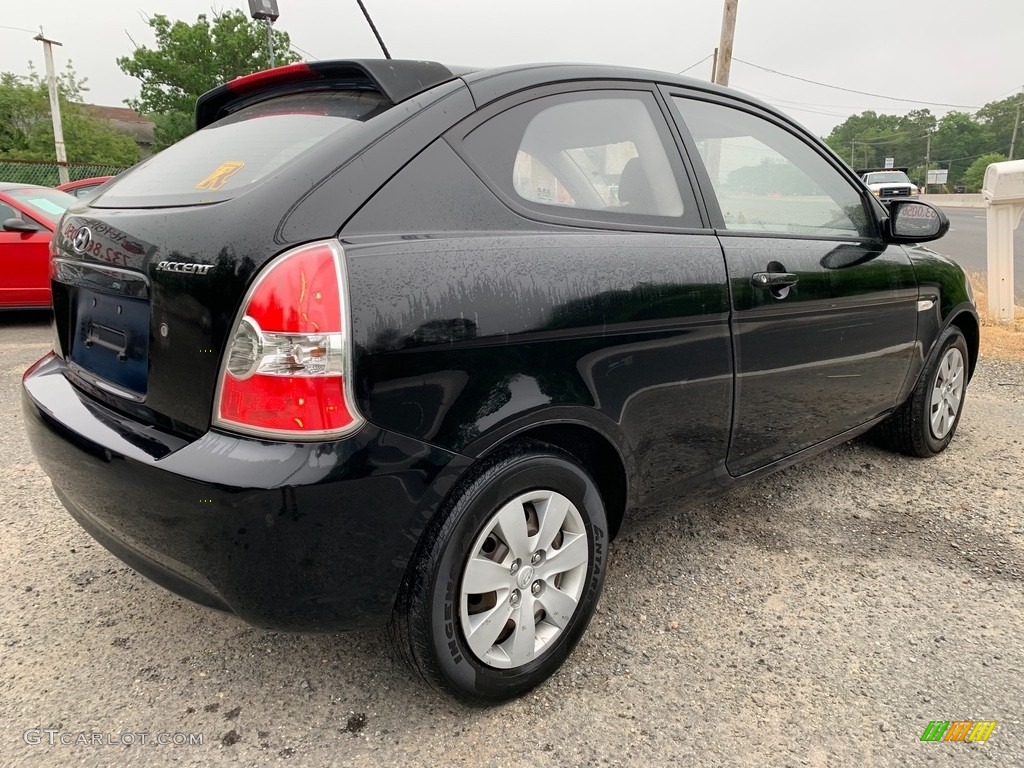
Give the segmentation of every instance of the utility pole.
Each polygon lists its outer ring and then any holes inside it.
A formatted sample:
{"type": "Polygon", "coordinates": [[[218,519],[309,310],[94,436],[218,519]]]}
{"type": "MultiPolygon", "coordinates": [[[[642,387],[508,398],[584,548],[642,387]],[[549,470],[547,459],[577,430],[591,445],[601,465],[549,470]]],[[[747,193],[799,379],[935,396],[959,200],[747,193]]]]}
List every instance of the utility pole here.
{"type": "Polygon", "coordinates": [[[41,26],[40,33],[34,39],[43,43],[45,63],[54,136],[56,157],[58,165],[58,175],[61,185],[69,182],[66,151],[63,135],[60,107],[52,50],[53,45],[62,45],[62,43],[46,38],[41,26]]]}
{"type": "Polygon", "coordinates": [[[710,81],[713,83],[715,82],[718,60],[719,54],[719,50],[717,46],[714,50],[713,55],[712,69],[710,81]]]}
{"type": "MultiPolygon", "coordinates": [[[[1021,110],[1021,102],[1018,100],[1014,125],[1009,153],[1009,160],[1013,160],[1017,135],[1020,122],[1021,110]]],[[[1024,98],[1024,92],[1022,92],[1022,98],[1024,98]]]]}
{"type": "Polygon", "coordinates": [[[854,153],[855,155],[855,140],[851,140],[851,153],[850,166],[853,167],[855,166],[854,153]]]}
{"type": "Polygon", "coordinates": [[[724,86],[728,86],[732,57],[738,0],[724,0],[723,16],[720,41],[718,62],[715,72],[714,82],[724,86]]]}
{"type": "Polygon", "coordinates": [[[928,174],[930,166],[930,153],[931,131],[929,130],[927,137],[925,168],[923,188],[925,194],[927,193],[928,185],[928,174]]]}

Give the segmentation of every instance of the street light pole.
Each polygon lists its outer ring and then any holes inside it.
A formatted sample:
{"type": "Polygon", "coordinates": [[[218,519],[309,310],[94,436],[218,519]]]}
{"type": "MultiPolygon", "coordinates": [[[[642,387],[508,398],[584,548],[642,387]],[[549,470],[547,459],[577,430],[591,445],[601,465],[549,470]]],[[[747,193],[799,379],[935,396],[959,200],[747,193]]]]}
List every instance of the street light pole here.
{"type": "Polygon", "coordinates": [[[267,37],[268,61],[270,69],[275,68],[275,56],[273,44],[273,35],[272,24],[279,18],[279,14],[277,0],[249,0],[250,14],[251,18],[255,20],[262,20],[265,22],[267,37]]]}
{"type": "Polygon", "coordinates": [[[269,66],[272,70],[275,66],[275,56],[273,44],[272,25],[272,19],[268,18],[265,19],[267,34],[267,42],[269,61],[269,66]]]}
{"type": "Polygon", "coordinates": [[[43,43],[51,112],[54,134],[55,150],[58,167],[59,180],[62,185],[69,182],[66,151],[63,135],[59,98],[53,59],[52,46],[63,44],[46,38],[40,26],[40,33],[34,39],[43,43]]]}

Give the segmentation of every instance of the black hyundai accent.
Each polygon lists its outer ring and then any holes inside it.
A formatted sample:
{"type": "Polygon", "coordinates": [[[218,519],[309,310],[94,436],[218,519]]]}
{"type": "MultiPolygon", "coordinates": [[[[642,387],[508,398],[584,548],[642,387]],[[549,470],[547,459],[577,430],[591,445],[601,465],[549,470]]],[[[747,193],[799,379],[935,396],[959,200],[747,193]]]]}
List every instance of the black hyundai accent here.
{"type": "Polygon", "coordinates": [[[367,60],[296,64],[237,79],[203,96],[197,104],[197,133],[127,172],[65,215],[51,249],[55,349],[24,374],[23,403],[33,448],[61,501],[90,534],[139,572],[179,594],[266,628],[317,632],[387,624],[404,654],[426,679],[476,701],[519,696],[554,673],[584,632],[601,592],[610,540],[631,508],[643,503],[732,486],[870,430],[895,449],[921,457],[942,452],[954,434],[978,351],[978,321],[963,271],[916,243],[939,238],[949,226],[942,212],[918,201],[877,202],[849,168],[808,132],[769,107],[731,90],[666,74],[602,66],[548,65],[470,72],[428,62],[367,60]]]}

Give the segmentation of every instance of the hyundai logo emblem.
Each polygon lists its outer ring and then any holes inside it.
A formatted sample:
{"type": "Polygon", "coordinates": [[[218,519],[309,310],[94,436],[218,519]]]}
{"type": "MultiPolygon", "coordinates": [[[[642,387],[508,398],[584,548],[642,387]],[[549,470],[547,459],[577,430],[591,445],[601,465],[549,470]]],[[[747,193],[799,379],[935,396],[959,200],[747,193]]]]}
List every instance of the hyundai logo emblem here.
{"type": "Polygon", "coordinates": [[[72,246],[75,252],[80,254],[85,252],[91,243],[92,239],[92,234],[90,229],[86,226],[81,226],[75,234],[72,242],[72,246]]]}

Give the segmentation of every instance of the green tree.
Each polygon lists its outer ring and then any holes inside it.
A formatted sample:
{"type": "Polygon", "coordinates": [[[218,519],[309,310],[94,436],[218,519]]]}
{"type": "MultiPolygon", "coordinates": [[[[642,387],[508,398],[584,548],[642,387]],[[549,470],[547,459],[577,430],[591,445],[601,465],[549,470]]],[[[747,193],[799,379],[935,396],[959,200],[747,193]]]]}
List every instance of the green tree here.
{"type": "MultiPolygon", "coordinates": [[[[155,149],[161,149],[194,131],[193,115],[196,100],[203,93],[229,80],[267,68],[266,33],[265,28],[238,10],[213,13],[212,20],[205,14],[200,14],[194,24],[171,20],[160,13],[147,19],[156,39],[155,48],[137,47],[131,56],[118,58],[117,63],[121,70],[141,82],[140,98],[126,102],[133,108],[151,116],[155,124],[155,149]]],[[[273,34],[276,63],[280,65],[298,61],[300,57],[291,50],[289,34],[275,30],[273,34]]]]}
{"type": "MultiPolygon", "coordinates": [[[[47,85],[31,66],[29,75],[21,76],[6,72],[0,74],[0,157],[5,159],[55,161],[54,140],[47,85]]],[[[64,138],[68,161],[75,162],[114,165],[131,165],[139,160],[138,148],[132,139],[117,132],[106,121],[90,116],[80,101],[86,89],[84,80],[77,78],[70,61],[66,69],[57,79],[64,138]]]]}
{"type": "MultiPolygon", "coordinates": [[[[1017,119],[1017,106],[1022,105],[1022,115],[1024,115],[1024,93],[1019,93],[1005,99],[988,103],[976,113],[976,119],[987,128],[994,140],[994,150],[999,151],[1006,150],[1010,144],[1013,133],[1014,124],[1017,119]]],[[[1021,133],[1018,129],[1018,147],[1020,147],[1021,133]]],[[[1023,155],[1019,148],[1014,152],[1019,157],[1023,155]]]]}
{"type": "Polygon", "coordinates": [[[976,192],[980,190],[983,184],[985,172],[989,164],[1000,162],[1007,160],[1006,156],[997,152],[983,155],[974,160],[963,174],[962,181],[968,192],[976,192]]]}
{"type": "Polygon", "coordinates": [[[928,109],[914,110],[903,116],[880,114],[868,111],[850,117],[836,128],[824,139],[828,145],[855,168],[881,167],[886,157],[893,157],[897,166],[923,166],[928,133],[935,128],[936,120],[928,109]]]}
{"type": "Polygon", "coordinates": [[[972,115],[955,111],[946,114],[940,119],[932,140],[932,158],[939,166],[949,168],[949,182],[963,181],[963,174],[974,159],[994,149],[994,140],[988,128],[976,121],[972,115]]]}

